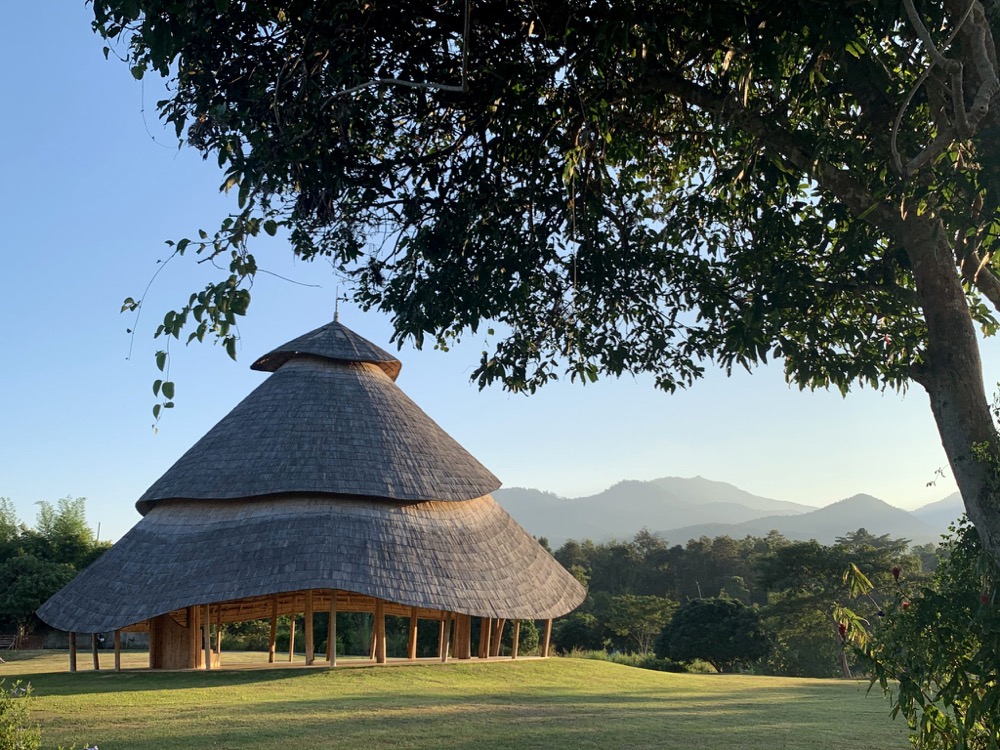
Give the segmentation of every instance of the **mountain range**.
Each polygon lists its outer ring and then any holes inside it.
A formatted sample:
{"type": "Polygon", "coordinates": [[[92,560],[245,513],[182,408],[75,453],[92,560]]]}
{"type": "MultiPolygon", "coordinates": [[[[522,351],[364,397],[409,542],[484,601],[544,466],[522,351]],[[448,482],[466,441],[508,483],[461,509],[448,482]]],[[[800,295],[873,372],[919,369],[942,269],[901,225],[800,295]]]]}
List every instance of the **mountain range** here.
{"type": "Polygon", "coordinates": [[[591,497],[566,498],[536,489],[506,488],[495,491],[494,497],[529,533],[548,539],[554,550],[568,539],[590,539],[596,542],[630,539],[643,527],[660,535],[673,544],[683,544],[695,537],[728,535],[732,537],[764,536],[774,529],[793,541],[813,539],[827,545],[861,527],[874,534],[910,539],[915,545],[936,541],[965,510],[958,492],[912,511],[900,509],[870,495],[858,494],[821,508],[756,496],[728,483],[701,478],[666,477],[649,481],[625,480],[591,497]]]}

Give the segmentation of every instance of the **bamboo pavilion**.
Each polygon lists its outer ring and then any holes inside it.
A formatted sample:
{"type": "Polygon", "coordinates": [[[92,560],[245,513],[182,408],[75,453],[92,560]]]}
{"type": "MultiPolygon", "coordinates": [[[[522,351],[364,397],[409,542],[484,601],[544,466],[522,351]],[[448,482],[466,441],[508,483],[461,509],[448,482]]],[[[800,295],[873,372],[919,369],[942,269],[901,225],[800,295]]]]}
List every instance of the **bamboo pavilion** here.
{"type": "Polygon", "coordinates": [[[76,634],[91,634],[97,668],[96,633],[115,632],[115,668],[119,668],[122,631],[149,631],[151,669],[211,668],[220,664],[220,631],[225,624],[269,617],[271,621],[270,660],[274,660],[276,619],[282,615],[304,614],[305,663],[315,662],[313,613],[330,612],[326,660],[336,665],[336,612],[367,612],[373,616],[372,659],[386,662],[385,615],[409,618],[408,658],[415,659],[418,622],[427,620],[438,629],[438,658],[471,658],[473,618],[481,618],[478,656],[497,656],[504,624],[509,620],[516,636],[521,619],[545,620],[542,654],[547,656],[551,621],[577,607],[586,595],[580,584],[500,507],[490,495],[501,483],[424,413],[395,385],[401,362],[335,320],[262,356],[251,367],[271,374],[152,485],[135,504],[143,518],[107,552],[37,610],[41,620],[70,634],[70,669],[76,670],[76,634]]]}

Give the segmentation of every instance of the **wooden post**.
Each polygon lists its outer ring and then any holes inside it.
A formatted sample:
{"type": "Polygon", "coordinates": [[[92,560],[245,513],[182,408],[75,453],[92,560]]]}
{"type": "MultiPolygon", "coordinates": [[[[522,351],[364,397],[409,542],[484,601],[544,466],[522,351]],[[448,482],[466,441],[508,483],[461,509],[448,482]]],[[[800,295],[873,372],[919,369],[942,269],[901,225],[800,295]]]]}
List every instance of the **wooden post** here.
{"type": "MultiPolygon", "coordinates": [[[[189,659],[188,668],[197,668],[198,654],[202,652],[202,637],[200,619],[201,608],[197,606],[188,606],[185,611],[186,620],[189,638],[188,649],[189,659]]],[[[165,643],[161,640],[157,645],[158,654],[156,666],[162,668],[165,655],[165,643]]],[[[153,653],[151,648],[150,656],[152,663],[153,653]]]]}
{"type": "Polygon", "coordinates": [[[204,608],[202,625],[203,647],[205,662],[205,667],[206,671],[210,671],[212,667],[212,656],[211,629],[211,616],[210,605],[206,604],[204,608]]]}
{"type": "Polygon", "coordinates": [[[121,655],[122,645],[121,630],[119,629],[114,631],[114,668],[116,672],[121,672],[121,655]]]}
{"type": "Polygon", "coordinates": [[[273,595],[271,602],[272,605],[270,623],[269,646],[268,663],[274,663],[276,650],[276,640],[278,609],[278,595],[273,595]]]}
{"type": "Polygon", "coordinates": [[[416,660],[417,645],[418,625],[417,611],[414,606],[411,610],[408,634],[407,653],[408,660],[416,660]]]}
{"type": "Polygon", "coordinates": [[[451,631],[452,618],[451,613],[445,612],[442,615],[439,639],[439,655],[442,662],[447,663],[448,659],[449,643],[451,631]]]}
{"type": "Polygon", "coordinates": [[[462,614],[458,616],[460,624],[461,638],[456,634],[456,651],[455,656],[459,659],[471,659],[471,623],[472,619],[471,615],[462,614]]]}
{"type": "Polygon", "coordinates": [[[546,659],[549,655],[549,650],[551,638],[552,626],[552,619],[547,619],[545,622],[543,639],[541,651],[541,656],[546,659]]]}
{"type": "Polygon", "coordinates": [[[373,612],[371,627],[371,634],[369,650],[369,656],[370,660],[374,661],[376,657],[377,634],[376,621],[375,616],[373,612]]]}
{"type": "Polygon", "coordinates": [[[296,621],[296,614],[293,612],[290,616],[289,654],[288,660],[291,664],[292,660],[293,662],[296,621]]]}
{"type": "Polygon", "coordinates": [[[216,639],[215,650],[219,654],[220,667],[221,665],[222,628],[222,614],[221,603],[217,605],[216,614],[216,626],[215,641],[216,639]]]}
{"type": "Polygon", "coordinates": [[[313,594],[313,590],[310,589],[305,592],[305,611],[304,615],[305,645],[305,661],[306,665],[312,665],[315,660],[314,625],[313,594]]]}
{"type": "Polygon", "coordinates": [[[75,632],[69,632],[69,669],[71,673],[75,673],[77,670],[77,641],[75,632]]]}
{"type": "Polygon", "coordinates": [[[336,649],[337,627],[336,619],[337,615],[336,598],[336,590],[330,590],[330,608],[327,639],[327,658],[330,663],[331,668],[336,667],[336,649]]]}
{"type": "Polygon", "coordinates": [[[479,658],[488,658],[491,641],[491,635],[493,618],[480,618],[479,654],[479,658]]]}
{"type": "Polygon", "coordinates": [[[498,657],[500,653],[502,634],[505,623],[505,619],[497,619],[493,630],[490,648],[490,657],[498,657]]]}
{"type": "Polygon", "coordinates": [[[92,650],[94,670],[99,672],[100,668],[100,665],[98,647],[98,634],[93,632],[92,637],[92,645],[91,643],[92,650]]]}
{"type": "Polygon", "coordinates": [[[379,664],[386,664],[386,635],[385,622],[384,601],[380,599],[376,599],[375,616],[376,650],[375,661],[379,664]]]}
{"type": "Polygon", "coordinates": [[[514,621],[512,637],[512,651],[511,658],[517,660],[519,643],[519,637],[521,622],[519,619],[514,621]]]}

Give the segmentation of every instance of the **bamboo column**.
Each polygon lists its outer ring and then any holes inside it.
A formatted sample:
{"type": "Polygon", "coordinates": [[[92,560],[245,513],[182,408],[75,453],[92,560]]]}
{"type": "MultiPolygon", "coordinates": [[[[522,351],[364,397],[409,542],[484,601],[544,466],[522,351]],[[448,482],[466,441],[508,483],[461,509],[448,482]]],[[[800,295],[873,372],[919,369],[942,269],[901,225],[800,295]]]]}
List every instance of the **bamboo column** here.
{"type": "Polygon", "coordinates": [[[327,642],[327,658],[330,663],[331,668],[336,667],[336,648],[337,628],[336,617],[337,613],[336,602],[336,590],[330,590],[330,609],[328,625],[327,642]]]}
{"type": "Polygon", "coordinates": [[[93,632],[91,640],[92,642],[91,646],[93,658],[94,671],[99,671],[100,669],[99,653],[98,648],[98,634],[93,632]]]}
{"type": "MultiPolygon", "coordinates": [[[[190,606],[185,609],[186,625],[188,632],[188,648],[190,659],[189,668],[197,668],[197,660],[203,648],[200,618],[201,608],[197,606],[190,606]]],[[[161,636],[157,641],[157,665],[162,667],[164,644],[161,636]]],[[[151,643],[150,655],[151,667],[153,666],[153,643],[151,643]]]]}
{"type": "Polygon", "coordinates": [[[221,667],[222,629],[223,631],[222,620],[222,613],[221,602],[216,609],[216,631],[215,638],[216,642],[215,649],[219,656],[220,665],[221,667]]]}
{"type": "Polygon", "coordinates": [[[290,625],[289,648],[289,653],[288,660],[291,664],[292,660],[293,662],[296,621],[296,614],[293,612],[290,616],[290,625]]]}
{"type": "Polygon", "coordinates": [[[480,629],[478,649],[478,657],[482,659],[488,658],[490,649],[491,639],[491,635],[493,618],[480,618],[480,629]]]}
{"type": "Polygon", "coordinates": [[[505,619],[497,619],[492,633],[492,638],[490,644],[490,657],[498,657],[500,653],[503,629],[505,624],[505,619]]]}
{"type": "Polygon", "coordinates": [[[273,595],[271,602],[272,605],[270,623],[269,646],[268,663],[274,663],[275,659],[276,649],[277,620],[278,616],[278,595],[273,595]]]}
{"type": "Polygon", "coordinates": [[[203,647],[205,662],[205,670],[210,671],[212,667],[211,619],[210,605],[206,604],[204,608],[202,627],[203,647]]]}
{"type": "Polygon", "coordinates": [[[439,647],[438,652],[440,660],[445,664],[448,659],[448,655],[451,626],[451,614],[447,612],[442,612],[441,620],[439,630],[439,647]]]}
{"type": "Polygon", "coordinates": [[[119,629],[114,631],[114,668],[116,672],[121,672],[121,653],[122,647],[121,630],[119,629]]]}
{"type": "Polygon", "coordinates": [[[552,626],[552,619],[547,619],[545,622],[543,639],[541,651],[541,656],[546,659],[549,655],[549,650],[551,638],[552,626]]]}
{"type": "Polygon", "coordinates": [[[376,621],[375,616],[373,612],[371,627],[371,633],[369,651],[369,656],[370,660],[374,661],[376,657],[377,634],[376,621]]]}
{"type": "Polygon", "coordinates": [[[385,622],[384,601],[377,598],[375,608],[375,616],[376,652],[375,659],[378,664],[386,664],[386,635],[385,622]]]}
{"type": "Polygon", "coordinates": [[[462,614],[458,616],[458,623],[460,623],[460,628],[461,636],[456,635],[456,651],[455,656],[459,659],[471,659],[471,615],[462,614]]]}
{"type": "Polygon", "coordinates": [[[518,655],[519,639],[521,622],[519,619],[514,621],[512,637],[512,651],[511,658],[516,660],[518,655]]]}
{"type": "Polygon", "coordinates": [[[312,665],[315,660],[314,625],[313,594],[313,590],[310,589],[305,592],[305,612],[304,616],[305,644],[305,661],[306,665],[312,665]]]}
{"type": "Polygon", "coordinates": [[[75,632],[69,632],[69,669],[71,673],[75,673],[77,670],[77,641],[75,632]]]}
{"type": "Polygon", "coordinates": [[[410,660],[415,660],[417,651],[418,621],[416,608],[414,606],[411,610],[409,625],[407,648],[407,658],[410,660]]]}

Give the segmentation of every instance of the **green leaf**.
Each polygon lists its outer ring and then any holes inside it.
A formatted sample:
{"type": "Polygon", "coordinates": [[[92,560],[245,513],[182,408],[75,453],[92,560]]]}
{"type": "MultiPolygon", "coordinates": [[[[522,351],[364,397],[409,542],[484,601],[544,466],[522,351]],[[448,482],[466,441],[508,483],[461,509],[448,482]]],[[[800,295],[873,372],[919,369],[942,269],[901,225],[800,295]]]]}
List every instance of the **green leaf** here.
{"type": "Polygon", "coordinates": [[[263,225],[264,231],[270,236],[275,236],[277,232],[278,228],[278,224],[273,220],[266,220],[263,225]]]}
{"type": "Polygon", "coordinates": [[[158,396],[163,383],[162,379],[158,379],[154,381],[152,389],[153,389],[154,396],[158,396]]]}
{"type": "Polygon", "coordinates": [[[167,351],[161,350],[156,352],[155,358],[157,367],[160,371],[164,371],[166,363],[167,355],[167,351]]]}
{"type": "Polygon", "coordinates": [[[174,383],[171,381],[167,381],[162,383],[162,391],[163,395],[166,399],[171,400],[174,398],[174,383]]]}
{"type": "Polygon", "coordinates": [[[158,420],[162,409],[161,404],[155,404],[152,409],[152,412],[155,420],[159,421],[158,420]]]}

